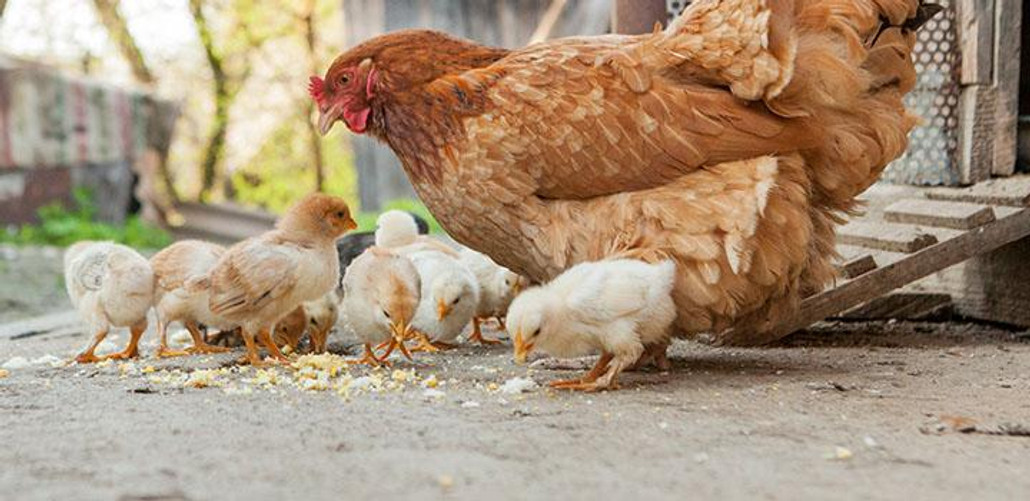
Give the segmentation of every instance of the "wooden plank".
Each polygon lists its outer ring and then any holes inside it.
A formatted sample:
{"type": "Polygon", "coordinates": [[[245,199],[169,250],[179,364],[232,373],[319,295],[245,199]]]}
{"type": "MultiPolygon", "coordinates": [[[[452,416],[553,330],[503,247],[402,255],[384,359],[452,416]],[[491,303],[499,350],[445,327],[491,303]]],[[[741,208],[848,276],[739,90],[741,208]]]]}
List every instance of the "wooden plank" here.
{"type": "Polygon", "coordinates": [[[994,48],[994,0],[957,0],[955,4],[958,24],[958,30],[961,58],[961,66],[960,83],[965,85],[976,84],[992,84],[992,76],[994,48]]]}
{"type": "Polygon", "coordinates": [[[41,316],[19,321],[12,322],[0,325],[0,339],[14,338],[42,334],[78,325],[80,322],[79,314],[75,311],[65,311],[41,316]]]}
{"type": "Polygon", "coordinates": [[[1021,38],[1023,8],[1022,3],[1026,0],[996,0],[995,8],[994,75],[996,91],[996,114],[994,122],[994,143],[992,173],[997,176],[1011,176],[1015,170],[1017,154],[1019,101],[1021,38]]]}
{"type": "Polygon", "coordinates": [[[992,86],[987,84],[975,84],[962,87],[959,100],[958,147],[956,154],[960,184],[969,185],[989,179],[993,160],[994,128],[996,94],[992,86]]]}
{"type": "Polygon", "coordinates": [[[983,254],[1030,235],[1030,209],[1024,209],[1014,214],[919,251],[908,258],[879,268],[834,288],[803,300],[800,312],[794,319],[783,324],[770,333],[769,340],[775,340],[839,312],[844,311],[888,292],[977,255],[983,254]]]}
{"type": "Polygon", "coordinates": [[[990,180],[965,188],[939,188],[926,191],[924,196],[932,200],[943,200],[968,202],[991,205],[999,205],[1017,207],[1025,207],[1030,206],[1030,176],[1016,176],[1011,178],[990,180]]]}
{"type": "Polygon", "coordinates": [[[650,33],[653,29],[655,23],[659,22],[665,25],[668,18],[667,5],[665,0],[615,0],[612,12],[612,24],[614,33],[627,34],[633,34],[650,33]]]}
{"type": "Polygon", "coordinates": [[[950,228],[964,230],[972,229],[995,220],[993,208],[984,205],[962,202],[947,202],[913,199],[907,199],[896,202],[885,209],[884,214],[884,219],[890,222],[950,228]]]}
{"type": "Polygon", "coordinates": [[[931,293],[893,293],[874,299],[840,314],[839,318],[851,320],[880,320],[885,319],[914,320],[928,317],[952,306],[952,299],[949,294],[931,293]]]}
{"type": "Polygon", "coordinates": [[[837,234],[838,243],[894,252],[912,253],[935,244],[939,241],[936,236],[913,226],[890,223],[875,223],[860,221],[853,221],[839,228],[837,234]]]}
{"type": "Polygon", "coordinates": [[[859,257],[851,259],[841,264],[838,268],[842,276],[846,279],[852,279],[875,269],[877,265],[875,258],[871,254],[866,254],[859,257]]]}

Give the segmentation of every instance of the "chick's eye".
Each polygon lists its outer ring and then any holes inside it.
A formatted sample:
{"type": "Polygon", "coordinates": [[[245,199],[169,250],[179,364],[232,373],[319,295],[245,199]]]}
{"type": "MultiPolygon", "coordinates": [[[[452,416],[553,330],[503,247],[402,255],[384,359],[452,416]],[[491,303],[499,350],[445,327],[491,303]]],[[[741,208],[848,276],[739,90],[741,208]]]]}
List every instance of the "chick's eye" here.
{"type": "Polygon", "coordinates": [[[341,218],[343,218],[345,215],[346,214],[342,211],[338,211],[336,214],[336,217],[341,218]]]}
{"type": "Polygon", "coordinates": [[[540,334],[541,330],[542,329],[538,327],[533,333],[533,335],[534,337],[540,334]]]}
{"type": "Polygon", "coordinates": [[[458,304],[461,298],[459,297],[455,299],[454,299],[452,303],[453,304],[458,304]]]}
{"type": "Polygon", "coordinates": [[[382,310],[383,315],[388,319],[390,319],[390,315],[386,310],[382,310]]]}

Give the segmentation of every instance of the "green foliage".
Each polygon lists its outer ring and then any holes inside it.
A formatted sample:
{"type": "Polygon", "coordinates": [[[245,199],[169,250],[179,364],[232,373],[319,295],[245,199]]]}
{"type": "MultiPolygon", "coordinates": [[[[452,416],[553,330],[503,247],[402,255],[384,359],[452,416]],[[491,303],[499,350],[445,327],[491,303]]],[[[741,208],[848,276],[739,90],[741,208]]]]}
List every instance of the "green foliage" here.
{"type": "Polygon", "coordinates": [[[40,225],[23,225],[13,231],[0,232],[0,241],[24,245],[52,245],[65,247],[82,240],[108,240],[128,245],[135,248],[155,249],[168,245],[171,241],[170,236],[161,229],[149,225],[135,215],[129,217],[123,227],[95,221],[96,209],[91,192],[84,188],[76,188],[73,194],[75,202],[71,210],[58,203],[54,203],[40,208],[38,212],[40,225]]]}
{"type": "MultiPolygon", "coordinates": [[[[316,173],[311,158],[308,134],[297,132],[299,120],[307,120],[306,116],[295,121],[287,121],[270,135],[249,164],[234,172],[231,179],[233,189],[235,193],[234,200],[242,204],[261,208],[280,214],[295,202],[316,188],[316,173]]],[[[326,171],[325,192],[342,197],[357,209],[357,176],[352,157],[345,144],[338,139],[328,140],[320,137],[326,171]]]]}

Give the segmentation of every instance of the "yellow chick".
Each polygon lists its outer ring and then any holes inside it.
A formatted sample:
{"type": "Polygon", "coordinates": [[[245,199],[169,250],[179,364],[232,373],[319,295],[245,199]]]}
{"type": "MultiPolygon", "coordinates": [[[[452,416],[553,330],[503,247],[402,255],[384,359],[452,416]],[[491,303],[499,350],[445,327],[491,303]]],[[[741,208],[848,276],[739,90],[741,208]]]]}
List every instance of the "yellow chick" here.
{"type": "Polygon", "coordinates": [[[411,214],[400,210],[392,210],[382,213],[377,220],[377,228],[375,232],[375,238],[376,246],[390,250],[400,255],[408,255],[415,252],[431,250],[441,252],[453,257],[458,258],[458,252],[443,242],[428,235],[419,234],[419,230],[417,222],[411,214]]]}
{"type": "Polygon", "coordinates": [[[272,339],[271,330],[274,324],[304,302],[318,299],[336,287],[339,280],[339,262],[335,244],[336,239],[357,226],[345,201],[340,198],[317,193],[308,196],[295,205],[277,222],[275,230],[239,243],[230,248],[206,277],[188,286],[199,290],[208,289],[210,296],[209,305],[212,312],[241,327],[249,362],[255,365],[262,365],[254,339],[260,340],[274,359],[283,363],[288,362],[272,339]]]}
{"type": "Polygon", "coordinates": [[[296,353],[307,327],[307,318],[304,305],[300,305],[285,316],[277,321],[273,330],[273,340],[278,347],[288,347],[290,351],[296,353]]]}
{"type": "Polygon", "coordinates": [[[340,307],[345,326],[364,344],[364,357],[353,362],[377,365],[383,364],[394,348],[398,348],[407,358],[412,358],[403,343],[411,330],[410,325],[420,302],[421,288],[419,275],[411,261],[382,248],[372,247],[350,263],[343,279],[343,296],[340,307]],[[378,343],[387,343],[386,351],[382,357],[377,357],[371,348],[378,343]]]}
{"type": "Polygon", "coordinates": [[[215,315],[210,311],[207,291],[193,292],[187,290],[186,282],[193,277],[202,277],[214,267],[225,252],[225,248],[219,245],[196,240],[185,240],[173,244],[154,255],[150,261],[156,280],[154,303],[157,316],[159,340],[158,357],[180,356],[195,353],[216,353],[229,351],[225,348],[211,345],[206,342],[199,326],[214,327],[226,332],[236,326],[215,315]],[[181,322],[193,338],[193,346],[184,351],[169,350],[167,343],[167,332],[169,325],[175,322],[181,322]]]}
{"type": "Polygon", "coordinates": [[[303,305],[306,315],[306,328],[309,338],[310,350],[314,353],[326,353],[328,338],[338,318],[338,306],[341,298],[335,289],[316,301],[309,301],[303,305]]]}
{"type": "Polygon", "coordinates": [[[136,251],[125,246],[108,242],[97,242],[83,241],[69,247],[64,256],[64,273],[66,288],[73,305],[81,315],[93,337],[87,348],[74,359],[80,363],[92,363],[108,358],[121,359],[138,357],[138,341],[147,328],[147,314],[153,302],[154,286],[154,274],[148,261],[136,251]],[[98,357],[93,353],[112,327],[129,327],[131,336],[129,343],[123,351],[106,357],[98,357]]]}
{"type": "Polygon", "coordinates": [[[588,391],[618,388],[617,377],[623,370],[634,365],[645,351],[645,346],[667,345],[676,312],[671,293],[675,277],[675,263],[669,259],[653,265],[629,258],[583,263],[572,267],[544,286],[531,288],[515,298],[508,312],[508,330],[513,338],[516,362],[523,363],[535,348],[557,357],[577,357],[600,351],[601,356],[594,368],[581,379],[551,382],[551,387],[588,391]]]}
{"type": "Polygon", "coordinates": [[[473,320],[473,329],[467,341],[478,342],[482,344],[496,344],[501,341],[483,338],[480,324],[491,318],[496,318],[500,325],[501,330],[506,330],[503,320],[514,297],[523,289],[529,285],[527,279],[499,265],[486,255],[468,248],[463,248],[459,253],[461,262],[475,275],[480,291],[479,301],[473,320]]]}

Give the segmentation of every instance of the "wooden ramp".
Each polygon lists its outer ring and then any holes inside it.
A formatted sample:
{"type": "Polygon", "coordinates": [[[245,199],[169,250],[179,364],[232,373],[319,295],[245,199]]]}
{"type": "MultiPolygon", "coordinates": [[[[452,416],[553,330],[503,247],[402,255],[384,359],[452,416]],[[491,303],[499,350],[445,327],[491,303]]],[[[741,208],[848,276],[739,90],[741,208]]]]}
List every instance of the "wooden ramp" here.
{"type": "Polygon", "coordinates": [[[988,253],[1010,243],[1030,235],[1030,209],[1026,205],[1030,197],[969,197],[965,190],[937,190],[926,193],[926,198],[902,199],[886,207],[881,221],[857,220],[838,229],[838,248],[845,260],[840,264],[842,278],[835,287],[805,299],[798,317],[776,330],[773,339],[777,339],[816,322],[855,308],[903,286],[980,254],[988,253]]]}

